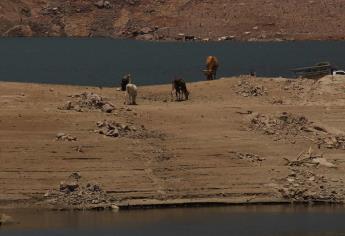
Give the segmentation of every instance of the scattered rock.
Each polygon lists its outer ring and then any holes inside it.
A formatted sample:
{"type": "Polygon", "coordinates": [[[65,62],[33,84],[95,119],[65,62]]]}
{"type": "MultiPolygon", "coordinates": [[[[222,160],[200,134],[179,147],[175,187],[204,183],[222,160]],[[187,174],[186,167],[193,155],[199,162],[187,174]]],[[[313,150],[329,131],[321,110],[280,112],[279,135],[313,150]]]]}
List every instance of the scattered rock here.
{"type": "Polygon", "coordinates": [[[95,133],[103,134],[103,135],[111,137],[120,137],[118,138],[124,137],[140,139],[147,138],[158,138],[162,140],[166,137],[163,133],[156,131],[150,131],[146,130],[144,126],[138,127],[133,126],[135,125],[128,124],[124,124],[120,123],[110,120],[103,120],[105,121],[100,121],[96,123],[98,129],[94,130],[95,133]]]}
{"type": "Polygon", "coordinates": [[[70,110],[74,108],[74,106],[73,106],[71,101],[67,101],[65,105],[63,107],[64,110],[70,110]]]}
{"type": "Polygon", "coordinates": [[[77,137],[67,134],[63,133],[58,133],[56,136],[56,140],[59,141],[77,141],[77,137]]]}
{"type": "Polygon", "coordinates": [[[232,151],[229,153],[233,154],[239,158],[244,160],[248,160],[254,163],[258,163],[259,161],[259,163],[265,160],[265,158],[263,158],[255,154],[248,153],[234,152],[232,151]]]}
{"type": "Polygon", "coordinates": [[[79,146],[75,147],[74,148],[75,151],[77,152],[84,153],[83,148],[80,144],[79,146]]]}
{"type": "Polygon", "coordinates": [[[235,39],[235,36],[221,36],[223,37],[219,37],[218,40],[218,41],[222,41],[233,40],[235,39]]]}
{"type": "Polygon", "coordinates": [[[184,40],[185,36],[185,34],[183,33],[178,33],[177,37],[174,39],[179,40],[184,40]]]}
{"type": "Polygon", "coordinates": [[[60,8],[56,6],[48,6],[50,5],[47,6],[42,8],[41,10],[41,14],[44,15],[49,16],[53,16],[60,15],[62,12],[60,8]]]}
{"type": "Polygon", "coordinates": [[[79,186],[77,182],[73,181],[68,181],[70,182],[61,182],[60,185],[60,191],[63,192],[74,192],[77,188],[78,190],[79,186]]]}
{"type": "Polygon", "coordinates": [[[277,104],[282,105],[284,103],[282,99],[274,98],[273,97],[272,104],[277,104]]]}
{"type": "Polygon", "coordinates": [[[312,159],[312,162],[316,163],[316,164],[330,168],[336,168],[336,165],[330,162],[325,158],[316,158],[312,159]]]}
{"type": "Polygon", "coordinates": [[[116,205],[111,205],[110,207],[113,212],[117,212],[121,209],[116,205]]]}
{"type": "Polygon", "coordinates": [[[60,182],[59,191],[61,192],[68,193],[76,191],[79,187],[79,183],[78,183],[81,178],[81,176],[80,174],[75,172],[76,173],[72,173],[65,181],[60,182]]]}
{"type": "Polygon", "coordinates": [[[149,27],[145,27],[140,30],[140,34],[149,34],[155,31],[151,28],[149,27]]]}
{"type": "Polygon", "coordinates": [[[183,33],[179,33],[175,39],[175,40],[184,41],[194,41],[199,39],[193,35],[186,35],[183,33]]]}
{"type": "Polygon", "coordinates": [[[44,195],[44,196],[42,197],[47,198],[50,196],[50,191],[47,191],[44,195]]]}
{"type": "Polygon", "coordinates": [[[139,35],[135,38],[138,40],[146,40],[147,41],[154,40],[154,36],[151,34],[141,34],[143,35],[139,35]]]}
{"type": "Polygon", "coordinates": [[[11,224],[15,223],[15,222],[11,216],[5,214],[1,214],[0,217],[0,226],[11,224]]]}
{"type": "Polygon", "coordinates": [[[103,112],[110,113],[114,110],[114,107],[109,104],[104,104],[101,109],[103,112]]]}
{"type": "Polygon", "coordinates": [[[101,9],[103,8],[110,9],[112,7],[109,1],[101,0],[98,1],[94,3],[96,4],[94,4],[97,8],[101,9]]]}
{"type": "Polygon", "coordinates": [[[79,173],[75,172],[73,173],[68,177],[71,179],[77,180],[81,179],[81,175],[79,173]]]}

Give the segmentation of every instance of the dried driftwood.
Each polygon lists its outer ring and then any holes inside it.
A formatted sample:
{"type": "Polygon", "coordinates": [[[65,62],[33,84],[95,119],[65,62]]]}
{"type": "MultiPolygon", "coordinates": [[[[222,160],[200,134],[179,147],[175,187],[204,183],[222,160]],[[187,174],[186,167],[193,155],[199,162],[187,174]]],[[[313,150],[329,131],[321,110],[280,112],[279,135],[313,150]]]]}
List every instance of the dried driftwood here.
{"type": "Polygon", "coordinates": [[[322,152],[321,154],[317,154],[313,153],[313,151],[311,147],[309,147],[308,151],[304,151],[300,153],[299,154],[296,159],[297,160],[290,160],[287,158],[282,158],[288,163],[285,165],[292,166],[312,165],[318,166],[320,165],[331,168],[335,168],[337,166],[336,165],[330,162],[325,158],[324,158],[322,152]]]}
{"type": "Polygon", "coordinates": [[[282,158],[288,163],[285,165],[292,166],[300,166],[306,164],[317,165],[317,163],[313,162],[313,159],[318,158],[323,158],[323,154],[319,154],[319,155],[313,153],[313,151],[311,147],[309,147],[308,151],[303,151],[297,156],[296,160],[290,160],[287,158],[282,158]]]}

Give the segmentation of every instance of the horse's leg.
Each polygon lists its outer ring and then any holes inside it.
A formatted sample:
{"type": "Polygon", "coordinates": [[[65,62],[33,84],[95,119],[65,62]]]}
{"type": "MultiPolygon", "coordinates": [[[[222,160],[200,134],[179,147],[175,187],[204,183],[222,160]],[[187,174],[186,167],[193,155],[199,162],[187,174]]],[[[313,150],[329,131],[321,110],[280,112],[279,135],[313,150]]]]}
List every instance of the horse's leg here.
{"type": "Polygon", "coordinates": [[[189,98],[189,92],[186,88],[185,92],[185,96],[187,101],[189,98]]]}
{"type": "Polygon", "coordinates": [[[136,98],[137,94],[134,94],[133,97],[133,105],[137,105],[136,100],[136,98]]]}
{"type": "Polygon", "coordinates": [[[125,97],[124,101],[125,99],[124,104],[127,105],[128,105],[128,93],[126,90],[125,95],[124,99],[125,97]]]}
{"type": "Polygon", "coordinates": [[[173,95],[174,89],[176,93],[176,89],[175,82],[172,82],[172,86],[171,95],[171,101],[173,101],[173,95]]]}

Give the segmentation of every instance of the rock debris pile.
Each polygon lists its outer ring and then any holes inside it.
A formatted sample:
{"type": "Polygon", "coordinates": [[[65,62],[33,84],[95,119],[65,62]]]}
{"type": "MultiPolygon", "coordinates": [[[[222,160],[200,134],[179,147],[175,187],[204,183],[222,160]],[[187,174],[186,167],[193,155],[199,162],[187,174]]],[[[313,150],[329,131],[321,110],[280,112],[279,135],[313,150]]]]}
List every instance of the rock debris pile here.
{"type": "Polygon", "coordinates": [[[93,93],[85,92],[79,95],[73,95],[70,97],[75,99],[75,101],[67,101],[66,104],[61,107],[59,107],[59,109],[64,110],[74,110],[79,112],[94,110],[101,110],[102,112],[111,113],[114,109],[115,111],[115,106],[109,102],[103,100],[105,99],[99,95],[93,93]]]}
{"type": "Polygon", "coordinates": [[[264,134],[271,135],[290,135],[295,136],[310,124],[306,117],[283,112],[276,116],[269,116],[258,113],[254,114],[254,116],[250,122],[250,128],[253,130],[258,130],[263,131],[264,134]]]}
{"type": "Polygon", "coordinates": [[[236,93],[244,97],[249,97],[254,96],[254,97],[258,96],[262,96],[267,95],[267,90],[263,85],[259,85],[253,84],[250,80],[246,79],[242,79],[238,84],[237,87],[238,87],[236,93]]]}
{"type": "Polygon", "coordinates": [[[97,127],[97,129],[93,132],[97,133],[110,137],[119,137],[117,138],[125,137],[141,139],[150,138],[155,138],[164,139],[165,135],[157,131],[150,131],[146,129],[143,125],[139,127],[135,127],[134,125],[121,123],[110,120],[105,120],[103,121],[99,121],[96,123],[97,127]]]}
{"type": "Polygon", "coordinates": [[[331,149],[345,149],[345,135],[334,134],[330,132],[325,128],[310,121],[304,116],[291,114],[292,113],[283,112],[283,113],[273,116],[264,115],[259,113],[254,114],[253,118],[250,121],[249,129],[260,131],[267,135],[275,135],[275,140],[286,139],[291,139],[291,141],[296,141],[292,138],[299,136],[309,140],[318,145],[320,148],[323,147],[331,149]]]}
{"type": "Polygon", "coordinates": [[[58,207],[69,209],[87,209],[108,208],[112,207],[113,203],[116,199],[110,196],[103,190],[99,184],[95,183],[82,181],[81,175],[77,173],[72,173],[66,180],[61,182],[59,186],[58,190],[52,190],[48,192],[44,195],[46,202],[53,206],[58,207]]]}
{"type": "Polygon", "coordinates": [[[303,152],[298,155],[296,160],[290,160],[284,157],[289,167],[290,173],[287,177],[280,179],[278,190],[282,197],[291,201],[308,202],[342,202],[344,199],[344,191],[341,190],[337,192],[336,189],[339,189],[339,185],[343,185],[343,180],[339,179],[330,179],[323,175],[319,175],[315,173],[317,169],[315,169],[321,167],[332,168],[336,168],[337,166],[329,161],[320,154],[314,153],[311,147],[308,150],[303,152]]]}
{"type": "Polygon", "coordinates": [[[111,137],[116,137],[133,136],[138,131],[142,131],[142,128],[138,130],[135,126],[132,126],[115,122],[116,121],[111,121],[105,120],[103,121],[98,121],[97,124],[96,124],[99,129],[95,130],[95,132],[111,137]]]}
{"type": "Polygon", "coordinates": [[[334,185],[340,181],[336,180],[332,181],[322,175],[318,175],[309,170],[308,169],[294,166],[295,167],[290,167],[290,174],[285,178],[281,179],[281,186],[278,190],[283,198],[293,201],[321,202],[340,202],[344,200],[343,193],[339,193],[334,189],[338,189],[334,185]]]}

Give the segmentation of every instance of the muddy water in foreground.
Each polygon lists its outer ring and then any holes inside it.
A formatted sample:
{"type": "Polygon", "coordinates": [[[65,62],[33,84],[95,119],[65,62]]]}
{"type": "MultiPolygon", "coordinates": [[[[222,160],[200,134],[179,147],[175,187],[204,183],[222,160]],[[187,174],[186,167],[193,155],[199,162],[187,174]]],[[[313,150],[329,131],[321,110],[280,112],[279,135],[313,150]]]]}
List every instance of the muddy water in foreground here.
{"type": "Polygon", "coordinates": [[[258,76],[275,77],[279,76],[290,77],[294,75],[288,70],[297,67],[313,65],[322,61],[328,61],[339,68],[345,69],[345,42],[270,42],[264,43],[252,42],[248,43],[240,42],[199,43],[186,43],[148,42],[124,40],[98,39],[34,38],[2,38],[0,42],[0,80],[5,81],[76,84],[82,85],[105,86],[118,85],[123,74],[131,72],[137,85],[170,83],[172,77],[176,75],[182,76],[188,81],[205,80],[201,71],[204,67],[205,56],[214,55],[218,57],[220,61],[219,76],[231,76],[248,73],[252,70],[256,71],[258,76]]]}
{"type": "Polygon", "coordinates": [[[279,235],[298,235],[302,236],[311,235],[320,235],[331,236],[345,235],[345,209],[331,206],[321,207],[251,206],[247,207],[235,207],[198,208],[184,209],[144,210],[123,211],[117,213],[109,212],[35,212],[25,211],[9,212],[20,224],[8,226],[0,230],[0,236],[19,236],[62,235],[85,236],[118,235],[124,236],[131,235],[153,236],[168,235],[196,235],[200,236],[207,235],[227,236],[232,235],[264,235],[268,236],[279,235]]]}

